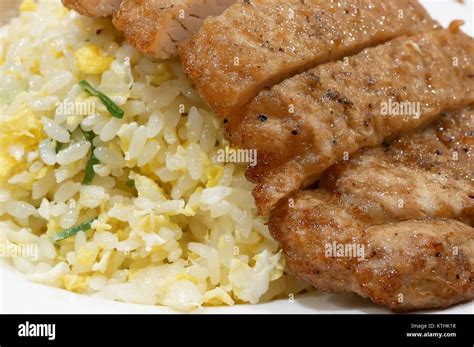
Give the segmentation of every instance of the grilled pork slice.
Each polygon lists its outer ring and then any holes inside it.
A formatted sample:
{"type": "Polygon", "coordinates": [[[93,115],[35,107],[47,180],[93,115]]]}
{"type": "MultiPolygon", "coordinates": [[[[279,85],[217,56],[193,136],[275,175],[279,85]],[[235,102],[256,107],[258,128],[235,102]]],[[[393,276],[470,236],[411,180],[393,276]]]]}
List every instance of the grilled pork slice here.
{"type": "Polygon", "coordinates": [[[122,0],[62,0],[64,6],[81,14],[84,15],[96,18],[101,17],[107,17],[112,15],[119,7],[122,0]]]}
{"type": "Polygon", "coordinates": [[[444,117],[435,126],[393,142],[391,146],[365,150],[347,163],[334,165],[321,180],[319,190],[294,193],[288,200],[280,202],[270,216],[270,231],[283,247],[288,266],[293,272],[322,290],[333,292],[354,292],[395,310],[412,310],[447,306],[474,298],[474,229],[468,225],[474,225],[474,184],[473,180],[474,158],[474,106],[444,117]]]}
{"type": "Polygon", "coordinates": [[[348,161],[342,161],[334,165],[323,174],[319,182],[319,188],[336,194],[347,204],[348,208],[359,207],[374,220],[386,218],[387,215],[398,220],[433,217],[455,219],[474,226],[474,105],[452,114],[446,113],[433,125],[414,134],[392,141],[389,145],[363,150],[348,161]]]}
{"type": "Polygon", "coordinates": [[[365,150],[347,163],[334,166],[322,177],[319,190],[297,192],[279,203],[270,216],[270,231],[282,246],[290,270],[323,291],[337,292],[352,291],[397,311],[443,307],[474,298],[474,219],[474,136],[472,132],[474,120],[474,106],[444,117],[431,127],[393,142],[391,146],[365,150]]]}
{"type": "Polygon", "coordinates": [[[474,296],[474,228],[459,222],[451,220],[428,220],[424,221],[406,221],[387,225],[370,227],[366,229],[362,242],[366,244],[368,260],[360,263],[356,268],[355,275],[359,288],[358,293],[365,297],[371,298],[375,303],[386,305],[392,309],[402,311],[447,307],[458,303],[472,300],[474,296]]]}
{"type": "Polygon", "coordinates": [[[369,48],[357,55],[337,62],[322,65],[286,80],[270,89],[262,91],[254,100],[243,109],[239,119],[233,118],[227,123],[226,130],[227,136],[232,143],[244,148],[256,149],[258,154],[257,165],[248,168],[247,177],[257,185],[253,193],[261,214],[267,213],[277,201],[292,191],[312,184],[325,169],[361,148],[381,144],[385,139],[405,133],[434,120],[445,110],[463,107],[474,101],[474,40],[458,30],[458,25],[454,23],[449,30],[439,30],[410,37],[402,37],[375,48],[369,48]]]}
{"type": "Polygon", "coordinates": [[[113,22],[117,29],[123,31],[127,41],[139,51],[143,53],[152,55],[157,58],[169,58],[176,55],[176,45],[181,42],[186,40],[194,33],[198,31],[204,19],[210,16],[215,16],[220,14],[236,0],[123,0],[119,10],[114,14],[113,22]]]}
{"type": "Polygon", "coordinates": [[[399,36],[432,30],[437,24],[416,0],[350,0],[346,1],[324,0],[253,0],[238,2],[230,7],[220,16],[206,20],[198,34],[190,41],[179,48],[185,71],[194,82],[201,96],[219,115],[226,116],[238,113],[239,108],[250,101],[262,88],[271,86],[291,76],[323,63],[341,58],[355,53],[369,46],[374,46],[399,36]]]}
{"type": "MultiPolygon", "coordinates": [[[[282,226],[286,228],[282,238],[287,254],[287,262],[290,269],[304,279],[310,282],[318,289],[331,292],[353,292],[378,304],[387,306],[394,311],[408,311],[446,307],[474,299],[474,228],[455,220],[412,220],[380,225],[365,228],[354,226],[355,232],[344,229],[335,235],[329,235],[325,233],[329,223],[334,223],[339,220],[333,215],[324,216],[320,219],[313,215],[311,210],[298,210],[298,214],[287,215],[282,226]],[[314,228],[297,225],[297,217],[306,219],[308,223],[315,223],[314,228]]],[[[352,226],[357,221],[351,221],[352,226]]]]}

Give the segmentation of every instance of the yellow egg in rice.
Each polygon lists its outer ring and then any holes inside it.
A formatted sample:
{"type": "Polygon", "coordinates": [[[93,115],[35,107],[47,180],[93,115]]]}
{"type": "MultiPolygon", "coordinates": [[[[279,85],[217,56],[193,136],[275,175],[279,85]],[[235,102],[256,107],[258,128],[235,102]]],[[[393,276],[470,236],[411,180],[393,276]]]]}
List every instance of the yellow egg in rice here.
{"type": "Polygon", "coordinates": [[[76,60],[77,65],[80,71],[87,74],[100,74],[107,70],[113,62],[113,58],[104,54],[99,47],[93,44],[87,44],[75,51],[74,56],[76,60]]]}

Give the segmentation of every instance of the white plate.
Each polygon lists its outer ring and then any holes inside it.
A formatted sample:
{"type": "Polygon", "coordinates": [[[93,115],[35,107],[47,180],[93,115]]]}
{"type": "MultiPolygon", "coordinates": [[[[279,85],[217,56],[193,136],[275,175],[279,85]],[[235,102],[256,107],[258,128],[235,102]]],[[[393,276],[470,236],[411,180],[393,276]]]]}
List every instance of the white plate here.
{"type": "MultiPolygon", "coordinates": [[[[18,273],[7,266],[0,265],[0,313],[7,313],[112,313],[175,313],[175,311],[162,307],[128,304],[103,300],[80,295],[56,288],[30,283],[18,273]]],[[[323,294],[315,292],[306,295],[298,296],[293,300],[278,300],[267,303],[255,305],[239,305],[231,307],[220,307],[206,308],[195,311],[197,313],[273,313],[330,314],[341,313],[345,314],[360,313],[389,313],[390,311],[376,305],[353,294],[323,294]]],[[[474,17],[473,0],[466,0],[464,5],[458,3],[454,0],[427,0],[421,1],[429,11],[433,17],[446,27],[453,19],[463,19],[466,23],[462,30],[474,37],[474,17]]],[[[474,301],[473,302],[430,313],[451,313],[458,314],[463,313],[474,314],[474,301]]]]}

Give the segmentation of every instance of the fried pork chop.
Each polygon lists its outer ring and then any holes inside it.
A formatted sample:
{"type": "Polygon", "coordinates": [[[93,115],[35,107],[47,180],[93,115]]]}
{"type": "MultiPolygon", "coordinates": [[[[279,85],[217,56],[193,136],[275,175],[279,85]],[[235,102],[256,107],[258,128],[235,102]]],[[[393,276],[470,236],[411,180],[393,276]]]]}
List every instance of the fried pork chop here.
{"type": "Polygon", "coordinates": [[[226,127],[227,138],[238,147],[258,150],[258,165],[248,168],[247,177],[257,185],[253,192],[260,213],[267,214],[277,201],[300,187],[305,187],[315,182],[322,172],[336,162],[364,147],[379,145],[387,138],[397,136],[434,121],[443,111],[462,107],[474,102],[474,40],[459,30],[456,22],[447,30],[439,30],[410,37],[401,37],[375,48],[368,48],[359,54],[337,62],[324,64],[288,79],[270,89],[262,91],[252,102],[245,107],[239,117],[231,118],[226,127]]]}
{"type": "Polygon", "coordinates": [[[140,52],[151,55],[157,58],[169,58],[175,56],[177,44],[186,40],[199,30],[203,22],[207,17],[219,15],[236,0],[123,0],[119,10],[114,14],[113,22],[117,29],[123,31],[127,41],[140,52]]]}
{"type": "Polygon", "coordinates": [[[321,179],[320,188],[313,191],[299,191],[279,203],[270,215],[270,231],[282,246],[290,270],[323,291],[338,292],[353,292],[398,311],[444,307],[474,298],[474,179],[474,105],[461,111],[445,115],[433,126],[393,142],[390,147],[382,147],[365,150],[347,163],[334,165],[321,179]],[[363,248],[363,254],[347,253],[353,247],[363,248]],[[338,247],[345,250],[340,253],[332,251],[338,247]]]}
{"type": "Polygon", "coordinates": [[[206,17],[218,15],[237,0],[62,0],[64,6],[81,14],[96,18],[113,16],[113,23],[118,30],[123,31],[127,41],[140,52],[164,59],[174,57],[177,53],[177,44],[190,38],[192,34],[199,30],[206,17]]]}
{"type": "Polygon", "coordinates": [[[179,49],[185,71],[195,83],[198,91],[205,101],[221,116],[226,116],[238,114],[239,109],[257,95],[262,88],[271,86],[295,74],[302,72],[319,64],[338,59],[356,53],[369,46],[374,46],[402,35],[430,31],[438,25],[416,0],[350,0],[346,1],[326,0],[251,0],[238,2],[228,8],[222,15],[206,20],[199,32],[179,49]]]}

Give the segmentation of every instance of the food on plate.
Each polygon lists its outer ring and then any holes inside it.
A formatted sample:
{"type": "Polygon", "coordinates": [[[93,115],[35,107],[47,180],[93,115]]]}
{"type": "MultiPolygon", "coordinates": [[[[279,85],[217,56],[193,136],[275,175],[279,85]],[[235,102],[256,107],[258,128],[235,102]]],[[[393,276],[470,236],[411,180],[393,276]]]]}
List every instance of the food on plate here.
{"type": "Polygon", "coordinates": [[[82,14],[92,17],[108,17],[113,15],[113,24],[124,33],[126,40],[140,52],[164,59],[177,55],[176,48],[177,44],[186,40],[201,27],[203,21],[208,17],[220,14],[236,0],[62,0],[65,6],[82,14]]]}
{"type": "Polygon", "coordinates": [[[227,136],[233,144],[245,148],[257,150],[259,158],[257,165],[248,168],[247,177],[257,185],[253,192],[260,213],[266,214],[277,202],[292,191],[314,183],[321,173],[334,163],[364,147],[378,145],[390,137],[397,136],[435,120],[442,111],[465,106],[474,101],[474,40],[458,30],[458,26],[455,22],[450,29],[438,30],[409,37],[401,37],[382,45],[364,50],[359,54],[337,62],[324,64],[288,79],[268,90],[263,91],[243,109],[238,118],[230,119],[226,127],[227,136]]]}
{"type": "Polygon", "coordinates": [[[247,103],[265,87],[269,87],[297,73],[302,72],[319,64],[338,59],[356,53],[364,48],[382,43],[398,36],[433,30],[437,25],[417,1],[411,0],[359,0],[341,1],[311,0],[307,1],[293,0],[252,0],[238,2],[228,8],[222,15],[206,20],[201,29],[191,40],[181,46],[180,52],[185,72],[195,83],[199,93],[218,115],[230,117],[239,113],[239,109],[247,103]]]}
{"type": "Polygon", "coordinates": [[[57,0],[39,0],[36,10],[25,12],[0,29],[0,72],[2,79],[0,96],[0,245],[19,251],[37,247],[38,255],[12,257],[9,262],[30,280],[93,296],[134,303],[166,306],[183,311],[209,306],[262,302],[306,289],[308,285],[284,273],[284,261],[276,241],[270,237],[264,218],[258,217],[251,193],[252,185],[244,178],[245,164],[215,161],[215,156],[230,144],[223,138],[222,121],[209,110],[195,92],[190,81],[184,77],[180,62],[170,60],[159,61],[143,56],[125,42],[108,20],[84,17],[64,9],[57,0]]]}
{"type": "Polygon", "coordinates": [[[365,150],[349,161],[336,164],[321,178],[319,190],[297,192],[279,203],[270,216],[270,231],[283,247],[289,269],[321,290],[338,292],[350,291],[396,310],[408,310],[444,307],[474,298],[474,287],[472,280],[474,265],[474,209],[473,192],[474,144],[473,140],[474,106],[452,114],[447,114],[436,124],[427,129],[397,140],[388,146],[365,150]]]}
{"type": "Polygon", "coordinates": [[[192,34],[199,30],[203,22],[207,17],[219,15],[236,0],[123,0],[119,10],[114,14],[113,23],[118,29],[124,32],[126,40],[140,52],[152,55],[158,58],[167,58],[175,56],[177,44],[190,38],[192,34]]]}
{"type": "Polygon", "coordinates": [[[412,135],[403,137],[381,147],[367,149],[347,161],[342,161],[334,165],[323,174],[319,182],[319,188],[341,194],[339,198],[353,206],[363,207],[364,213],[372,215],[386,214],[398,219],[423,218],[434,217],[455,219],[474,226],[474,200],[472,196],[474,192],[474,137],[472,133],[474,126],[474,105],[457,112],[453,115],[445,113],[437,123],[412,135]]]}
{"type": "Polygon", "coordinates": [[[123,0],[62,0],[64,6],[77,12],[81,14],[96,18],[103,17],[107,17],[112,15],[119,7],[123,0]]]}
{"type": "Polygon", "coordinates": [[[96,18],[113,16],[113,23],[117,29],[123,31],[127,41],[140,52],[164,59],[173,57],[177,54],[176,45],[190,38],[193,33],[197,32],[206,18],[220,14],[236,0],[63,0],[63,4],[68,8],[76,11],[81,14],[96,18]]]}

